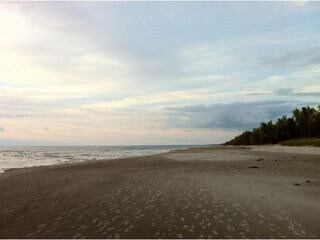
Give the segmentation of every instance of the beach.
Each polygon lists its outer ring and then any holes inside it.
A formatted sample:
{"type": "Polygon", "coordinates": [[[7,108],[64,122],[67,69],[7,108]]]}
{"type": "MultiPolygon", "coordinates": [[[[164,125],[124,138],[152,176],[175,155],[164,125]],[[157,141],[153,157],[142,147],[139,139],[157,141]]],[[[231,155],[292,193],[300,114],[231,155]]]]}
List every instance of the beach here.
{"type": "Polygon", "coordinates": [[[258,146],[249,147],[216,146],[204,148],[192,148],[185,150],[178,150],[155,155],[85,163],[15,169],[0,174],[0,238],[320,238],[320,148],[310,147],[258,146]]]}

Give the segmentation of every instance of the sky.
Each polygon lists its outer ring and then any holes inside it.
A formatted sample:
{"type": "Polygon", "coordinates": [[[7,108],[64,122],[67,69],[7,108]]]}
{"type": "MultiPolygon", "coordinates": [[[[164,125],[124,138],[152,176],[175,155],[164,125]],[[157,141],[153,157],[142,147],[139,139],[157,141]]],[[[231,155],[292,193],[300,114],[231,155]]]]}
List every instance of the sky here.
{"type": "Polygon", "coordinates": [[[244,131],[258,126],[261,121],[274,120],[281,116],[289,114],[294,108],[307,105],[316,106],[320,104],[320,2],[85,2],[0,2],[0,145],[129,145],[152,144],[202,144],[221,143],[244,131]]]}

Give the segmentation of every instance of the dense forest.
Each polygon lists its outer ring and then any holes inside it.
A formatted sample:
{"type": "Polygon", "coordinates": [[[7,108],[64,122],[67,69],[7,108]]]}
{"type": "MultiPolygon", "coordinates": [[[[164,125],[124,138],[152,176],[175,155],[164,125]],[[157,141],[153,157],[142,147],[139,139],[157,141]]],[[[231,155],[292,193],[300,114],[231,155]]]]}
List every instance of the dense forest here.
{"type": "Polygon", "coordinates": [[[233,139],[224,144],[231,145],[249,145],[272,144],[277,143],[291,139],[304,138],[309,138],[320,137],[320,104],[318,108],[307,107],[303,107],[300,109],[295,109],[292,113],[292,117],[282,116],[284,117],[280,118],[274,123],[270,121],[266,123],[261,123],[260,127],[256,128],[251,131],[246,131],[233,139]]]}

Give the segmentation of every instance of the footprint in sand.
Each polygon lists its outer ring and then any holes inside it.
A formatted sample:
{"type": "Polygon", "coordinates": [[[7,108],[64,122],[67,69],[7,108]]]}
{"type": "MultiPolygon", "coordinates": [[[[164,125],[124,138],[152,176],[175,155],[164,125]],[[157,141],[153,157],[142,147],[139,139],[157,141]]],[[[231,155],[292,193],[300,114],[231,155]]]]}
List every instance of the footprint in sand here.
{"type": "Polygon", "coordinates": [[[183,237],[183,235],[184,234],[181,233],[177,234],[177,237],[180,239],[184,238],[183,237]]]}
{"type": "Polygon", "coordinates": [[[73,239],[82,238],[82,234],[78,233],[76,233],[73,237],[73,239]]]}

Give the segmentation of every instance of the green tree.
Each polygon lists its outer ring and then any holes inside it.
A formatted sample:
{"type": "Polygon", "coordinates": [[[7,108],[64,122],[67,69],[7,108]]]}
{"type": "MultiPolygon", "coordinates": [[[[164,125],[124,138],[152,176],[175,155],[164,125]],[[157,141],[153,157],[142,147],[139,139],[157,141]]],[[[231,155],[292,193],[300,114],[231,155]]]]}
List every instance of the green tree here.
{"type": "Polygon", "coordinates": [[[294,138],[315,137],[320,137],[320,104],[318,108],[304,107],[300,109],[295,109],[292,113],[293,116],[291,117],[284,116],[278,119],[274,124],[270,121],[266,123],[261,123],[259,127],[255,128],[251,131],[247,131],[237,136],[233,139],[227,142],[226,144],[239,145],[247,145],[262,144],[275,143],[287,140],[294,138]]]}

